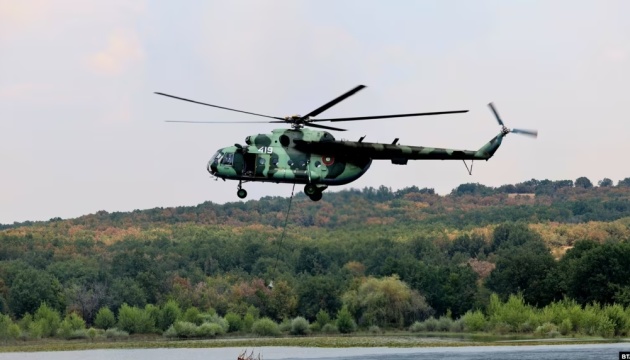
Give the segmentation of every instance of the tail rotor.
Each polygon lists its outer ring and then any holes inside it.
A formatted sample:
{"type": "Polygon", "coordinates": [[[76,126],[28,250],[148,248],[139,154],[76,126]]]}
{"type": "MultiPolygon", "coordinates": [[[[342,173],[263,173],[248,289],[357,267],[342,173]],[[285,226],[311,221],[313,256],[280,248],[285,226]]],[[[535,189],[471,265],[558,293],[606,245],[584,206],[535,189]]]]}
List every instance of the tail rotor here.
{"type": "Polygon", "coordinates": [[[492,102],[488,104],[488,105],[495,116],[496,119],[499,124],[502,128],[503,133],[507,135],[509,133],[520,134],[532,137],[537,138],[538,134],[537,130],[512,129],[507,128],[501,118],[493,103],[492,102]]]}

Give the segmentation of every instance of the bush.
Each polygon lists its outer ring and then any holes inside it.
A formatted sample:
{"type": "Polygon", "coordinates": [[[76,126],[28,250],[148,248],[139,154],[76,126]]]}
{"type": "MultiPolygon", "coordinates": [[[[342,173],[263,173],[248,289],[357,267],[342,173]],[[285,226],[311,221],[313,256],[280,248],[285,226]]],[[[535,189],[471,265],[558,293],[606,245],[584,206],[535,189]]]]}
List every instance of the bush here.
{"type": "Polygon", "coordinates": [[[34,321],[41,325],[41,333],[40,337],[50,337],[56,334],[61,322],[61,319],[59,313],[53,309],[49,307],[46,303],[42,303],[35,313],[34,317],[34,321]]]}
{"type": "Polygon", "coordinates": [[[204,323],[198,327],[197,328],[195,334],[197,337],[206,338],[213,338],[217,336],[218,335],[223,335],[224,333],[224,329],[219,324],[215,323],[204,323]]]}
{"type": "Polygon", "coordinates": [[[11,324],[10,324],[7,330],[8,337],[13,340],[17,340],[18,339],[22,336],[22,332],[18,324],[13,323],[11,324]]]}
{"type": "Polygon", "coordinates": [[[94,328],[92,327],[87,330],[87,334],[90,340],[94,340],[98,334],[98,331],[94,328]]]}
{"type": "Polygon", "coordinates": [[[477,332],[484,331],[486,326],[486,320],[484,315],[481,311],[477,310],[475,311],[470,311],[466,312],[462,318],[466,331],[477,332]]]}
{"type": "Polygon", "coordinates": [[[168,329],[164,331],[162,335],[167,338],[175,338],[178,336],[176,331],[175,330],[174,325],[171,325],[168,329]]]}
{"type": "Polygon", "coordinates": [[[110,328],[105,331],[105,337],[108,339],[122,339],[127,338],[129,337],[129,333],[125,331],[121,330],[117,328],[110,328]]]}
{"type": "Polygon", "coordinates": [[[615,334],[615,323],[610,319],[606,316],[604,316],[600,319],[599,324],[597,330],[597,334],[605,338],[613,337],[615,334]]]}
{"type": "Polygon", "coordinates": [[[124,303],[119,310],[118,319],[118,327],[123,330],[129,333],[140,333],[144,334],[153,332],[156,329],[153,320],[147,312],[142,309],[136,307],[132,307],[124,303]]]}
{"type": "Polygon", "coordinates": [[[411,326],[410,325],[409,331],[414,332],[422,332],[426,331],[426,326],[424,322],[415,321],[411,326]]]}
{"type": "Polygon", "coordinates": [[[453,322],[451,318],[445,316],[441,316],[437,322],[437,331],[445,332],[449,331],[453,322]]]}
{"type": "Polygon", "coordinates": [[[347,307],[348,306],[343,306],[339,311],[337,315],[336,324],[337,327],[340,333],[351,333],[356,331],[356,324],[354,320],[347,307]]]}
{"type": "Polygon", "coordinates": [[[255,318],[253,314],[252,313],[248,313],[244,316],[243,320],[243,324],[242,329],[246,332],[251,332],[253,323],[255,322],[255,318]]]}
{"type": "Polygon", "coordinates": [[[552,332],[557,332],[557,326],[554,324],[547,322],[537,327],[534,333],[537,336],[543,337],[547,337],[552,335],[552,332]]]}
{"type": "Polygon", "coordinates": [[[368,331],[369,333],[374,335],[381,334],[382,332],[380,328],[376,325],[373,325],[369,327],[368,331]]]}
{"type": "Polygon", "coordinates": [[[277,323],[270,319],[266,317],[254,322],[252,326],[252,330],[256,335],[263,336],[276,336],[280,335],[280,330],[277,323]]]}
{"type": "Polygon", "coordinates": [[[291,322],[291,326],[290,333],[293,335],[306,335],[310,333],[309,322],[303,317],[295,317],[291,322]]]}
{"type": "Polygon", "coordinates": [[[74,332],[82,330],[85,330],[85,321],[79,315],[75,313],[70,313],[72,314],[67,315],[65,319],[61,322],[57,334],[62,337],[66,339],[70,339],[74,332]]]}
{"type": "Polygon", "coordinates": [[[319,326],[320,329],[324,327],[327,324],[331,322],[330,315],[323,309],[319,311],[316,316],[316,322],[319,326]]]}
{"type": "Polygon", "coordinates": [[[288,319],[284,319],[279,325],[279,330],[284,333],[285,332],[289,332],[291,329],[291,321],[288,319]]]}
{"type": "Polygon", "coordinates": [[[424,321],[424,324],[427,331],[432,331],[430,332],[437,331],[438,327],[438,320],[433,317],[431,317],[424,321]]]}
{"type": "Polygon", "coordinates": [[[75,330],[71,332],[69,336],[67,338],[68,340],[77,339],[86,339],[89,337],[88,332],[86,329],[78,329],[80,330],[75,330]]]}
{"type": "Polygon", "coordinates": [[[178,321],[173,325],[178,338],[191,338],[196,336],[197,331],[197,327],[194,323],[183,321],[178,321]]]}
{"type": "Polygon", "coordinates": [[[33,339],[39,339],[43,337],[44,331],[44,327],[41,321],[36,322],[34,321],[29,324],[28,333],[30,338],[33,339]]]}
{"type": "Polygon", "coordinates": [[[573,327],[573,325],[570,319],[568,318],[567,318],[563,320],[559,326],[559,331],[561,335],[567,335],[572,331],[573,327]]]}
{"type": "Polygon", "coordinates": [[[235,313],[229,312],[225,315],[225,319],[228,323],[228,332],[238,332],[242,330],[243,326],[243,321],[240,315],[239,315],[235,313]]]}
{"type": "Polygon", "coordinates": [[[167,329],[172,325],[180,318],[181,314],[181,310],[177,302],[173,300],[170,300],[162,307],[159,319],[158,328],[163,331],[167,329]]]}
{"type": "Polygon", "coordinates": [[[106,330],[115,326],[116,322],[115,316],[113,312],[107,307],[102,307],[97,313],[94,321],[94,325],[98,328],[106,330]]]}
{"type": "Polygon", "coordinates": [[[339,331],[337,327],[333,324],[332,323],[328,323],[322,327],[321,332],[325,334],[335,334],[339,333],[339,331]]]}
{"type": "Polygon", "coordinates": [[[464,332],[464,323],[462,319],[460,317],[460,319],[453,321],[452,321],[450,329],[451,332],[464,332]]]}
{"type": "Polygon", "coordinates": [[[200,311],[195,307],[189,307],[184,313],[182,320],[188,322],[193,323],[196,325],[201,325],[203,321],[200,316],[200,311]]]}

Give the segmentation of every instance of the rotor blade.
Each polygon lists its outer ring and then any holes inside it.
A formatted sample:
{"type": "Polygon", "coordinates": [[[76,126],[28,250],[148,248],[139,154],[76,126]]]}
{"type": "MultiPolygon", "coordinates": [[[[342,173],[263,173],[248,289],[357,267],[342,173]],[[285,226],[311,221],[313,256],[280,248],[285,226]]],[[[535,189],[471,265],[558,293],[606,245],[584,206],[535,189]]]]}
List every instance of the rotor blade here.
{"type": "Polygon", "coordinates": [[[346,129],[337,128],[323,125],[313,124],[309,122],[303,124],[306,126],[317,128],[332,130],[339,131],[346,131],[346,129]]]}
{"type": "Polygon", "coordinates": [[[538,136],[538,131],[536,130],[530,130],[516,129],[512,129],[511,132],[517,134],[521,134],[531,136],[535,138],[538,136]]]}
{"type": "Polygon", "coordinates": [[[504,124],[499,115],[492,102],[491,101],[488,105],[494,114],[498,122],[501,126],[504,126],[504,124]]]}
{"type": "Polygon", "coordinates": [[[155,92],[155,95],[156,94],[177,99],[185,101],[194,103],[213,107],[226,110],[253,115],[258,116],[276,119],[281,120],[283,120],[283,118],[271,116],[260,114],[244,111],[229,108],[210,104],[197,101],[184,98],[171,95],[159,92],[155,92]]]}
{"type": "Polygon", "coordinates": [[[355,117],[339,118],[323,119],[314,119],[309,121],[313,122],[317,122],[328,121],[332,122],[347,121],[365,120],[378,119],[388,118],[409,117],[419,116],[436,115],[448,114],[461,113],[465,113],[469,110],[458,110],[456,111],[433,112],[419,113],[404,114],[386,115],[373,116],[355,117]]]}
{"type": "Polygon", "coordinates": [[[310,117],[314,117],[340,102],[353,95],[367,86],[359,85],[351,90],[320,107],[303,116],[302,118],[305,119],[310,117]]]}
{"type": "Polygon", "coordinates": [[[287,123],[284,121],[183,121],[167,120],[164,122],[179,123],[218,123],[216,124],[223,123],[231,123],[229,124],[236,123],[287,123]]]}

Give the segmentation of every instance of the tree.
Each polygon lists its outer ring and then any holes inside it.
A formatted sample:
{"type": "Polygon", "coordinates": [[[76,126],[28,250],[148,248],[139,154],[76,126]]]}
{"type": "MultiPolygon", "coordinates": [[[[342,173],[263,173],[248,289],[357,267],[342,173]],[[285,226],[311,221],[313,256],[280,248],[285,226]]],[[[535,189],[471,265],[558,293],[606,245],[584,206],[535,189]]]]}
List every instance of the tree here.
{"type": "Polygon", "coordinates": [[[361,324],[370,325],[377,325],[383,327],[393,326],[400,328],[419,319],[422,315],[431,311],[430,307],[426,302],[425,298],[416,291],[410,289],[408,285],[400,280],[396,275],[379,279],[371,277],[364,281],[356,291],[352,290],[343,295],[343,299],[344,303],[352,313],[356,315],[361,324]]]}
{"type": "Polygon", "coordinates": [[[46,272],[32,268],[28,268],[18,273],[13,281],[12,285],[9,292],[9,304],[12,311],[17,317],[21,317],[25,313],[33,313],[42,303],[46,303],[54,309],[60,310],[64,308],[64,304],[62,287],[58,280],[46,272]]]}
{"type": "Polygon", "coordinates": [[[609,187],[613,186],[613,182],[612,180],[608,178],[605,178],[599,181],[598,182],[598,186],[601,187],[609,187]]]}
{"type": "Polygon", "coordinates": [[[592,188],[593,186],[592,182],[586,177],[580,177],[576,179],[575,183],[575,187],[578,188],[592,188]]]}
{"type": "Polygon", "coordinates": [[[110,309],[106,307],[102,307],[97,313],[94,321],[94,325],[98,328],[106,330],[112,328],[116,325],[116,320],[114,314],[110,309]]]}
{"type": "Polygon", "coordinates": [[[345,305],[337,314],[336,323],[339,332],[344,333],[353,333],[356,329],[356,324],[350,312],[345,305]]]}
{"type": "Polygon", "coordinates": [[[622,180],[619,180],[617,186],[620,187],[630,187],[630,177],[622,180]]]}
{"type": "Polygon", "coordinates": [[[496,267],[489,276],[486,281],[486,286],[506,300],[509,295],[521,292],[526,302],[535,305],[545,305],[553,300],[553,291],[549,289],[545,280],[550,272],[555,268],[555,261],[548,251],[542,251],[531,245],[506,249],[499,252],[497,258],[496,267]]]}

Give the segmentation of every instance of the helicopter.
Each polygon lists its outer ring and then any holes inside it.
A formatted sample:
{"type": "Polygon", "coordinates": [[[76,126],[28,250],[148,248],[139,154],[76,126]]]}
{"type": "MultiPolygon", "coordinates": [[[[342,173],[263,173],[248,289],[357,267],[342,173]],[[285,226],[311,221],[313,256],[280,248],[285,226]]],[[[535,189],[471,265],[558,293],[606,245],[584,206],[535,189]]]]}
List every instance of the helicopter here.
{"type": "Polygon", "coordinates": [[[357,141],[336,140],[334,136],[326,130],[339,131],[347,131],[345,129],[319,124],[323,122],[338,122],[465,113],[469,110],[462,110],[337,118],[315,118],[316,116],[367,87],[360,85],[306,114],[283,117],[271,116],[224,107],[158,92],[154,94],[202,105],[272,119],[271,121],[178,121],[170,120],[166,122],[189,123],[277,123],[290,125],[290,128],[274,129],[271,133],[250,135],[245,138],[245,145],[237,144],[217,150],[207,164],[207,171],[217,179],[238,180],[237,196],[242,199],[246,198],[248,192],[242,187],[245,182],[266,182],[304,184],[304,193],[313,201],[321,201],[323,191],[329,186],[344,185],[356,180],[368,171],[373,160],[389,160],[396,165],[406,165],[409,160],[463,160],[469,173],[472,174],[472,163],[469,169],[466,160],[488,160],[493,156],[507,134],[512,133],[537,137],[537,130],[507,129],[492,102],[488,104],[501,128],[500,133],[477,150],[461,150],[416,146],[398,145],[398,138],[389,144],[364,142],[365,135],[357,141]]]}

